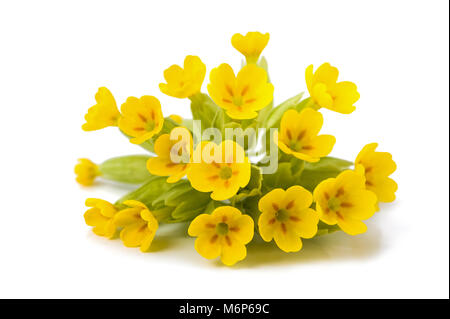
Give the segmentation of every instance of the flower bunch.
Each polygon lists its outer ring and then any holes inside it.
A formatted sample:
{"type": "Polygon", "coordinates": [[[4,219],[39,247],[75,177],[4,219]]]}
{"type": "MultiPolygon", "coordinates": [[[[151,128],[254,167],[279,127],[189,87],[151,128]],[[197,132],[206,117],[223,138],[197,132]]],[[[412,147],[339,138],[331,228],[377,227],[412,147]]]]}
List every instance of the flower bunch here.
{"type": "Polygon", "coordinates": [[[159,85],[161,92],[172,97],[189,100],[193,119],[184,119],[177,115],[164,116],[161,104],[155,96],[129,97],[118,107],[114,97],[107,88],[101,87],[95,96],[96,104],[88,110],[82,128],[86,131],[98,130],[110,126],[116,126],[129,141],[148,151],[148,155],[135,155],[112,158],[100,164],[96,164],[87,159],[80,159],[75,167],[76,181],[85,186],[94,184],[96,178],[139,185],[136,189],[113,203],[101,199],[87,198],[86,204],[89,208],[84,215],[86,224],[92,227],[95,234],[109,238],[120,237],[126,247],[139,247],[142,252],[148,251],[160,225],[171,223],[190,223],[186,233],[195,238],[195,248],[200,255],[209,259],[220,258],[225,265],[233,265],[247,256],[246,246],[258,235],[266,242],[273,241],[284,252],[299,252],[302,248],[302,240],[338,231],[353,235],[364,233],[367,227],[364,221],[372,217],[379,208],[379,202],[394,202],[397,185],[390,177],[397,167],[389,153],[376,151],[377,143],[365,145],[353,162],[328,156],[331,152],[336,141],[335,136],[321,133],[324,119],[321,110],[326,109],[344,114],[352,113],[359,98],[356,84],[346,81],[338,81],[338,69],[325,62],[314,71],[312,64],[306,68],[305,79],[309,97],[304,98],[302,92],[274,107],[273,100],[274,87],[269,78],[267,61],[261,54],[269,40],[269,34],[250,32],[245,35],[235,34],[231,40],[232,45],[246,58],[237,74],[229,64],[223,63],[209,72],[208,94],[200,92],[206,75],[206,67],[198,56],[186,56],[183,66],[173,65],[164,71],[165,82],[159,85]]]}

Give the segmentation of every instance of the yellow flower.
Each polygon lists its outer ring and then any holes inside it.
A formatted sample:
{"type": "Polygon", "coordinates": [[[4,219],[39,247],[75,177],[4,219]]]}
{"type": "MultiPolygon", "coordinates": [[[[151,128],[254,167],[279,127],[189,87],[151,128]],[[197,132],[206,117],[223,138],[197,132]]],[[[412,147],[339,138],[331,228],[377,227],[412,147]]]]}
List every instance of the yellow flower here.
{"type": "Polygon", "coordinates": [[[233,47],[246,57],[247,63],[256,63],[258,60],[261,53],[266,46],[269,40],[269,33],[263,34],[259,32],[249,32],[244,36],[238,33],[234,34],[231,40],[233,47]]]}
{"type": "Polygon", "coordinates": [[[77,176],[76,181],[80,184],[84,186],[88,186],[92,185],[96,177],[101,175],[98,165],[97,165],[88,159],[82,158],[83,159],[78,159],[78,163],[75,167],[74,171],[77,176]]]}
{"type": "Polygon", "coordinates": [[[367,189],[373,192],[377,195],[378,201],[383,202],[391,202],[395,200],[395,193],[398,187],[396,182],[389,177],[396,169],[396,164],[392,159],[392,155],[387,152],[376,152],[375,150],[379,144],[376,143],[372,143],[366,145],[359,153],[355,161],[355,165],[356,171],[365,175],[366,182],[365,183],[367,189]]]}
{"type": "Polygon", "coordinates": [[[351,170],[346,170],[341,173],[335,178],[330,178],[323,181],[316,187],[313,194],[316,205],[316,209],[321,220],[328,225],[333,225],[337,224],[343,231],[351,235],[355,235],[363,233],[367,230],[367,226],[361,221],[371,217],[376,210],[376,205],[377,199],[374,193],[365,189],[365,180],[364,176],[351,170]]]}
{"type": "Polygon", "coordinates": [[[253,64],[246,65],[240,71],[236,78],[232,68],[227,64],[221,64],[220,66],[212,70],[210,74],[210,83],[208,86],[208,90],[211,97],[217,105],[226,110],[227,114],[234,119],[251,119],[257,117],[257,111],[261,110],[272,101],[274,88],[272,84],[267,82],[267,74],[265,70],[253,64]]]}
{"type": "Polygon", "coordinates": [[[179,98],[186,98],[196,94],[196,93],[200,92],[201,88],[206,72],[206,67],[198,56],[187,56],[184,61],[184,69],[177,65],[173,65],[164,71],[164,77],[167,83],[160,83],[159,85],[160,91],[168,95],[179,98]]]}
{"type": "Polygon", "coordinates": [[[114,205],[106,201],[101,199],[90,198],[86,200],[85,206],[92,207],[85,212],[84,217],[86,224],[93,227],[93,231],[96,235],[103,236],[109,238],[115,237],[116,231],[116,226],[114,223],[113,219],[117,212],[117,210],[114,205]]]}
{"type": "Polygon", "coordinates": [[[319,107],[323,107],[340,113],[347,114],[351,113],[356,109],[353,105],[360,97],[355,84],[351,82],[345,81],[337,83],[338,75],[338,69],[332,66],[328,63],[323,63],[313,75],[313,65],[308,66],[306,70],[306,82],[311,98],[319,107]]]}
{"type": "Polygon", "coordinates": [[[181,116],[174,114],[170,115],[169,114],[169,118],[171,118],[174,122],[178,124],[182,124],[183,118],[181,116]]]}
{"type": "Polygon", "coordinates": [[[129,97],[124,104],[122,104],[121,109],[123,116],[119,120],[119,128],[126,134],[134,138],[129,141],[135,144],[140,144],[151,138],[161,130],[164,121],[159,100],[152,96],[143,96],[139,99],[135,97],[129,97]]]}
{"type": "Polygon", "coordinates": [[[313,209],[309,208],[313,202],[312,194],[301,186],[293,186],[285,190],[278,188],[271,191],[260,199],[258,205],[259,209],[262,213],[259,218],[258,223],[258,227],[261,236],[267,243],[274,239],[278,247],[285,252],[294,252],[299,251],[302,247],[302,242],[300,237],[305,238],[312,238],[317,233],[319,218],[318,214],[313,209]]]}
{"type": "Polygon", "coordinates": [[[117,213],[114,219],[114,223],[118,226],[123,227],[120,233],[120,237],[126,247],[139,247],[142,252],[148,251],[159,225],[157,220],[146,206],[141,202],[134,200],[128,200],[123,202],[123,204],[130,207],[124,209],[117,213]]]}
{"type": "Polygon", "coordinates": [[[195,248],[200,255],[208,259],[213,259],[220,256],[223,263],[228,266],[234,265],[238,261],[243,260],[246,256],[246,249],[245,245],[252,240],[254,233],[254,224],[252,219],[249,215],[244,215],[236,208],[229,206],[217,207],[211,214],[202,214],[196,217],[191,223],[188,230],[188,234],[194,237],[198,237],[195,242],[195,248]]]}
{"type": "Polygon", "coordinates": [[[281,150],[287,154],[291,154],[300,159],[310,162],[315,162],[319,161],[321,157],[328,155],[331,151],[336,141],[334,136],[330,135],[318,135],[323,123],[323,117],[321,113],[310,108],[305,108],[299,113],[295,110],[290,109],[283,114],[280,126],[280,135],[276,131],[274,135],[275,141],[281,150]]]}
{"type": "Polygon", "coordinates": [[[101,87],[96,94],[95,97],[97,104],[89,108],[88,112],[85,116],[86,123],[81,126],[84,131],[89,131],[98,130],[110,126],[117,126],[117,122],[120,115],[119,111],[117,107],[116,102],[113,96],[109,90],[105,87],[101,87]]]}
{"type": "Polygon", "coordinates": [[[245,155],[244,149],[233,141],[227,140],[218,145],[212,142],[208,142],[200,144],[195,151],[196,154],[202,154],[201,161],[194,156],[194,161],[190,166],[187,175],[192,187],[197,190],[203,192],[211,192],[211,198],[218,201],[229,199],[237,193],[240,187],[245,187],[248,183],[250,179],[251,169],[251,164],[249,160],[245,155]]]}
{"type": "Polygon", "coordinates": [[[193,141],[189,130],[183,127],[177,127],[172,130],[170,134],[164,134],[158,137],[155,142],[154,147],[157,157],[150,158],[147,162],[147,169],[151,174],[159,176],[170,176],[167,180],[168,183],[174,183],[180,180],[184,176],[186,175],[192,153],[193,141]],[[171,140],[171,135],[174,135],[176,132],[176,139],[171,140]],[[172,161],[173,158],[176,162],[172,161]]]}

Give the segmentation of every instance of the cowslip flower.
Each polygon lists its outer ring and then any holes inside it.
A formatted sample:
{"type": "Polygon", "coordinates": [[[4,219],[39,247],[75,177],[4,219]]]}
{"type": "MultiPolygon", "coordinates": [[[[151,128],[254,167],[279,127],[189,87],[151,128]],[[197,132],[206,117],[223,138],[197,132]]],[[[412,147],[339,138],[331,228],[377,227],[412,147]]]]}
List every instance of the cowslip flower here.
{"type": "Polygon", "coordinates": [[[316,209],[319,214],[320,220],[329,225],[333,225],[337,224],[342,230],[348,234],[353,235],[364,233],[368,227],[361,221],[368,219],[375,213],[377,199],[375,194],[365,188],[365,179],[363,175],[351,170],[346,170],[341,173],[335,178],[330,178],[323,181],[315,188],[313,195],[316,205],[316,209]]]}
{"type": "Polygon", "coordinates": [[[76,181],[80,184],[84,186],[90,186],[94,183],[95,178],[101,175],[98,165],[94,163],[88,159],[84,158],[80,158],[82,159],[78,159],[78,162],[74,169],[74,171],[76,175],[76,181]]]}
{"type": "Polygon", "coordinates": [[[117,213],[114,218],[114,223],[118,226],[123,228],[120,233],[120,237],[126,247],[139,247],[142,252],[148,251],[150,247],[156,232],[159,226],[158,222],[146,205],[136,200],[128,200],[123,202],[123,204],[130,207],[122,210],[117,213]]]}
{"type": "Polygon", "coordinates": [[[217,208],[210,214],[202,214],[196,217],[191,223],[188,230],[188,234],[193,237],[198,237],[195,242],[195,248],[200,255],[208,259],[214,259],[220,256],[221,260],[225,265],[229,266],[233,265],[237,262],[243,260],[246,256],[246,244],[252,240],[254,233],[254,225],[253,220],[249,215],[244,215],[237,209],[231,206],[223,206],[217,208]]]}
{"type": "Polygon", "coordinates": [[[308,66],[305,73],[306,82],[311,98],[319,107],[323,107],[340,113],[347,114],[351,113],[356,109],[353,105],[360,97],[355,84],[349,81],[337,82],[339,72],[337,68],[333,67],[328,63],[323,63],[313,74],[313,65],[308,66]]]}
{"type": "Polygon", "coordinates": [[[230,65],[224,63],[210,72],[210,82],[208,85],[208,91],[211,97],[217,105],[226,110],[227,115],[234,119],[251,119],[257,116],[257,111],[261,110],[272,101],[274,88],[272,84],[268,82],[267,74],[265,70],[259,67],[254,64],[250,64],[243,67],[236,76],[230,65]]]}
{"type": "Polygon", "coordinates": [[[117,122],[120,116],[120,113],[117,107],[116,102],[113,96],[109,90],[105,87],[101,87],[96,94],[95,97],[97,104],[89,108],[87,113],[85,116],[86,123],[81,126],[84,131],[90,131],[102,129],[109,126],[117,126],[117,122]]]}
{"type": "Polygon", "coordinates": [[[372,143],[366,145],[359,153],[355,161],[355,167],[356,171],[364,174],[366,180],[365,185],[367,189],[375,193],[379,202],[391,202],[395,200],[395,193],[398,187],[396,182],[389,177],[396,169],[396,164],[392,159],[392,155],[387,152],[376,152],[375,150],[379,144],[376,143],[372,143]]]}
{"type": "Polygon", "coordinates": [[[317,233],[319,218],[317,212],[310,208],[313,201],[312,193],[300,186],[293,186],[285,190],[278,188],[271,191],[260,199],[258,205],[259,210],[262,212],[259,218],[258,223],[259,232],[264,241],[269,242],[273,239],[279,248],[286,252],[294,252],[299,251],[302,247],[302,243],[301,238],[312,238],[317,233]]]}
{"type": "Polygon", "coordinates": [[[261,53],[268,43],[270,37],[269,33],[263,34],[259,32],[249,32],[244,36],[238,33],[234,34],[231,40],[232,46],[242,54],[246,57],[247,63],[256,63],[258,60],[261,53]]]}
{"type": "Polygon", "coordinates": [[[251,164],[249,160],[245,155],[244,149],[233,141],[227,140],[218,145],[212,142],[206,142],[198,145],[195,151],[194,161],[190,166],[187,175],[192,187],[197,190],[203,192],[211,192],[211,198],[218,201],[228,199],[235,195],[241,187],[245,187],[249,183],[251,172],[251,164]]]}
{"type": "Polygon", "coordinates": [[[114,223],[114,216],[116,215],[117,211],[116,207],[112,204],[107,201],[100,199],[92,198],[86,199],[85,205],[90,208],[85,212],[84,217],[86,224],[93,227],[93,231],[96,235],[103,236],[109,238],[115,237],[116,231],[116,226],[114,223]]]}
{"type": "Polygon", "coordinates": [[[162,128],[164,120],[159,100],[152,96],[143,96],[140,98],[130,97],[121,105],[122,117],[118,120],[119,128],[126,134],[132,137],[129,141],[135,144],[140,144],[151,138],[156,134],[159,133],[162,128]]]}
{"type": "Polygon", "coordinates": [[[321,157],[328,155],[331,151],[336,141],[335,137],[331,135],[318,135],[323,123],[323,117],[321,113],[310,108],[305,108],[300,113],[295,110],[291,109],[284,113],[280,125],[280,133],[276,132],[274,133],[275,142],[284,153],[293,155],[299,159],[311,162],[315,162],[319,161],[321,157]]]}
{"type": "Polygon", "coordinates": [[[183,127],[177,127],[172,130],[170,134],[163,134],[157,138],[154,145],[154,149],[157,156],[150,158],[147,162],[147,169],[151,174],[159,176],[169,176],[167,180],[168,183],[174,183],[180,180],[184,176],[186,175],[192,155],[193,141],[190,131],[183,127]]]}
{"type": "Polygon", "coordinates": [[[170,96],[178,98],[186,98],[194,95],[200,92],[201,88],[206,72],[206,67],[198,56],[187,56],[184,61],[184,69],[177,65],[173,65],[164,71],[164,77],[167,83],[160,83],[159,86],[161,92],[170,96]]]}

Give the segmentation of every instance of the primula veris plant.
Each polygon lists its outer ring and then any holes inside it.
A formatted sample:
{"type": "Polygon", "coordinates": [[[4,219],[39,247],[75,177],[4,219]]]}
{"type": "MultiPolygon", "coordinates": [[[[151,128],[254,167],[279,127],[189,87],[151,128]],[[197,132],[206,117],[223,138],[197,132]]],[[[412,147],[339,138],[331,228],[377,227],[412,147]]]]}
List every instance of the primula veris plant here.
{"type": "Polygon", "coordinates": [[[326,112],[333,111],[344,114],[352,113],[360,96],[354,83],[347,81],[338,81],[338,69],[326,62],[315,70],[311,64],[305,70],[305,82],[309,98],[302,92],[277,105],[273,101],[274,87],[269,78],[267,60],[261,55],[269,40],[269,33],[249,32],[244,35],[235,33],[230,44],[246,58],[238,71],[229,64],[223,63],[209,71],[209,83],[204,83],[208,69],[198,56],[187,55],[182,66],[174,64],[163,72],[164,81],[159,84],[160,91],[169,96],[190,101],[191,118],[183,118],[176,114],[164,115],[164,108],[156,96],[129,97],[118,106],[112,93],[105,87],[99,88],[95,96],[96,104],[88,109],[82,129],[87,132],[114,126],[132,143],[140,146],[147,154],[115,157],[97,164],[86,158],[79,159],[75,167],[76,181],[84,187],[98,184],[98,179],[137,185],[135,189],[113,202],[92,198],[86,200],[85,222],[96,235],[111,239],[120,238],[125,246],[138,248],[143,252],[152,251],[152,242],[158,240],[157,229],[171,223],[187,223],[186,235],[196,238],[194,246],[199,255],[208,259],[220,259],[223,264],[231,266],[246,258],[248,245],[254,240],[262,240],[286,253],[300,252],[305,241],[323,235],[341,231],[349,235],[358,235],[367,231],[367,222],[380,208],[378,203],[394,201],[397,184],[391,177],[397,167],[390,153],[377,151],[378,143],[370,143],[363,147],[353,162],[329,156],[337,139],[322,129],[326,112]],[[201,92],[204,84],[208,94],[201,92]]]}

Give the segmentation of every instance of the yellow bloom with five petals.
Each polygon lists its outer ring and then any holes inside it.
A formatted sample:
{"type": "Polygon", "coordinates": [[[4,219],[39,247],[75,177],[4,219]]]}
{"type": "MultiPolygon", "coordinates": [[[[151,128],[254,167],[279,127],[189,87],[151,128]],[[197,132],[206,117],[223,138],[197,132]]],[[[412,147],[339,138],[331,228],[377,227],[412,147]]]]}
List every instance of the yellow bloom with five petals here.
{"type": "Polygon", "coordinates": [[[118,211],[115,206],[107,201],[100,199],[90,198],[86,200],[85,206],[91,207],[85,212],[84,217],[86,224],[93,227],[93,231],[96,235],[103,236],[109,238],[114,238],[116,233],[116,226],[114,223],[114,217],[118,211]]]}
{"type": "Polygon", "coordinates": [[[80,159],[78,159],[78,164],[75,166],[74,171],[77,176],[76,177],[76,181],[80,184],[84,186],[90,186],[94,183],[95,178],[101,175],[98,165],[94,163],[88,159],[84,158],[80,159]]]}
{"type": "Polygon", "coordinates": [[[272,101],[274,88],[272,84],[268,82],[267,74],[265,70],[259,67],[254,64],[250,64],[243,67],[236,76],[230,65],[224,63],[210,72],[210,82],[208,85],[208,91],[211,97],[217,105],[226,110],[227,115],[234,119],[253,119],[258,115],[257,111],[261,110],[272,101]]]}
{"type": "Polygon", "coordinates": [[[153,137],[153,136],[161,131],[164,121],[163,115],[161,109],[161,105],[158,99],[152,96],[143,96],[140,98],[130,97],[122,104],[121,109],[123,116],[118,120],[119,128],[126,134],[132,137],[129,141],[135,144],[140,144],[153,137]]]}
{"type": "Polygon", "coordinates": [[[302,160],[310,162],[316,162],[331,152],[336,140],[334,136],[330,135],[318,135],[323,123],[323,117],[321,113],[310,108],[305,108],[300,113],[295,110],[291,109],[284,113],[280,125],[280,133],[276,132],[274,133],[275,142],[284,153],[292,155],[302,160]]]}
{"type": "Polygon", "coordinates": [[[150,158],[147,162],[147,169],[151,174],[159,176],[169,176],[167,180],[168,183],[174,183],[180,180],[187,172],[192,155],[193,141],[190,131],[183,127],[177,127],[172,130],[170,134],[163,134],[157,138],[154,145],[154,149],[157,156],[150,158]],[[172,133],[176,133],[176,139],[171,139],[172,133]]]}
{"type": "Polygon", "coordinates": [[[355,109],[354,104],[360,97],[355,84],[349,81],[337,82],[339,72],[337,68],[333,67],[328,63],[323,63],[313,74],[313,65],[308,66],[305,73],[307,87],[310,94],[311,98],[319,107],[323,107],[339,113],[347,114],[352,113],[355,109]]]}
{"type": "Polygon", "coordinates": [[[245,155],[244,149],[233,141],[227,140],[218,145],[212,142],[205,142],[197,146],[194,157],[194,161],[190,166],[187,175],[192,187],[197,190],[203,192],[211,192],[211,198],[219,201],[228,199],[235,195],[241,187],[245,187],[249,182],[251,173],[251,164],[249,160],[245,155]]]}
{"type": "Polygon", "coordinates": [[[293,186],[285,190],[278,188],[271,191],[260,199],[258,206],[261,213],[258,222],[259,233],[265,242],[269,242],[274,239],[278,247],[285,252],[294,252],[299,251],[302,247],[302,242],[300,237],[305,238],[311,238],[316,235],[318,227],[319,215],[313,209],[309,208],[313,201],[312,193],[300,186],[293,186]]]}
{"type": "Polygon", "coordinates": [[[263,34],[259,32],[246,32],[248,33],[244,36],[238,33],[234,34],[231,40],[232,46],[246,57],[247,63],[256,63],[258,60],[260,55],[263,50],[267,45],[270,37],[269,33],[263,34]]]}
{"type": "Polygon", "coordinates": [[[164,71],[164,77],[167,83],[160,83],[159,87],[162,92],[170,96],[180,98],[187,98],[200,92],[201,88],[206,72],[206,67],[198,56],[187,56],[184,61],[184,69],[177,65],[173,65],[164,71]]]}
{"type": "Polygon", "coordinates": [[[158,222],[146,205],[136,200],[128,200],[123,202],[123,204],[130,207],[122,210],[115,215],[114,219],[114,223],[118,226],[123,228],[120,233],[120,237],[126,247],[139,247],[142,252],[148,251],[154,238],[156,232],[159,226],[158,222]]]}
{"type": "Polygon", "coordinates": [[[120,116],[120,113],[117,107],[116,102],[113,96],[109,90],[104,87],[100,87],[98,91],[95,96],[96,104],[90,108],[85,116],[86,123],[81,126],[84,131],[90,131],[102,129],[109,126],[117,126],[117,122],[120,116]]]}
{"type": "Polygon", "coordinates": [[[396,164],[392,159],[392,155],[387,152],[376,152],[375,150],[379,144],[376,143],[372,143],[366,145],[359,153],[355,161],[355,167],[356,171],[364,174],[366,180],[365,183],[367,189],[373,192],[377,195],[378,201],[383,202],[391,202],[395,200],[395,193],[398,187],[396,182],[389,177],[396,169],[396,164]]]}
{"type": "Polygon", "coordinates": [[[323,181],[315,188],[313,195],[316,205],[316,209],[321,220],[328,225],[333,225],[337,224],[342,230],[348,234],[353,235],[364,233],[368,227],[361,221],[368,219],[375,213],[377,199],[375,194],[365,188],[365,179],[363,175],[351,170],[346,170],[341,173],[335,178],[330,178],[323,181]]]}
{"type": "Polygon", "coordinates": [[[245,258],[247,253],[245,245],[252,240],[254,233],[254,225],[253,220],[249,215],[244,215],[237,209],[231,206],[223,206],[217,208],[210,214],[202,214],[196,217],[191,223],[188,230],[188,234],[194,237],[198,237],[195,242],[195,248],[200,255],[208,259],[214,259],[220,256],[222,262],[226,265],[230,266],[245,258]]]}

